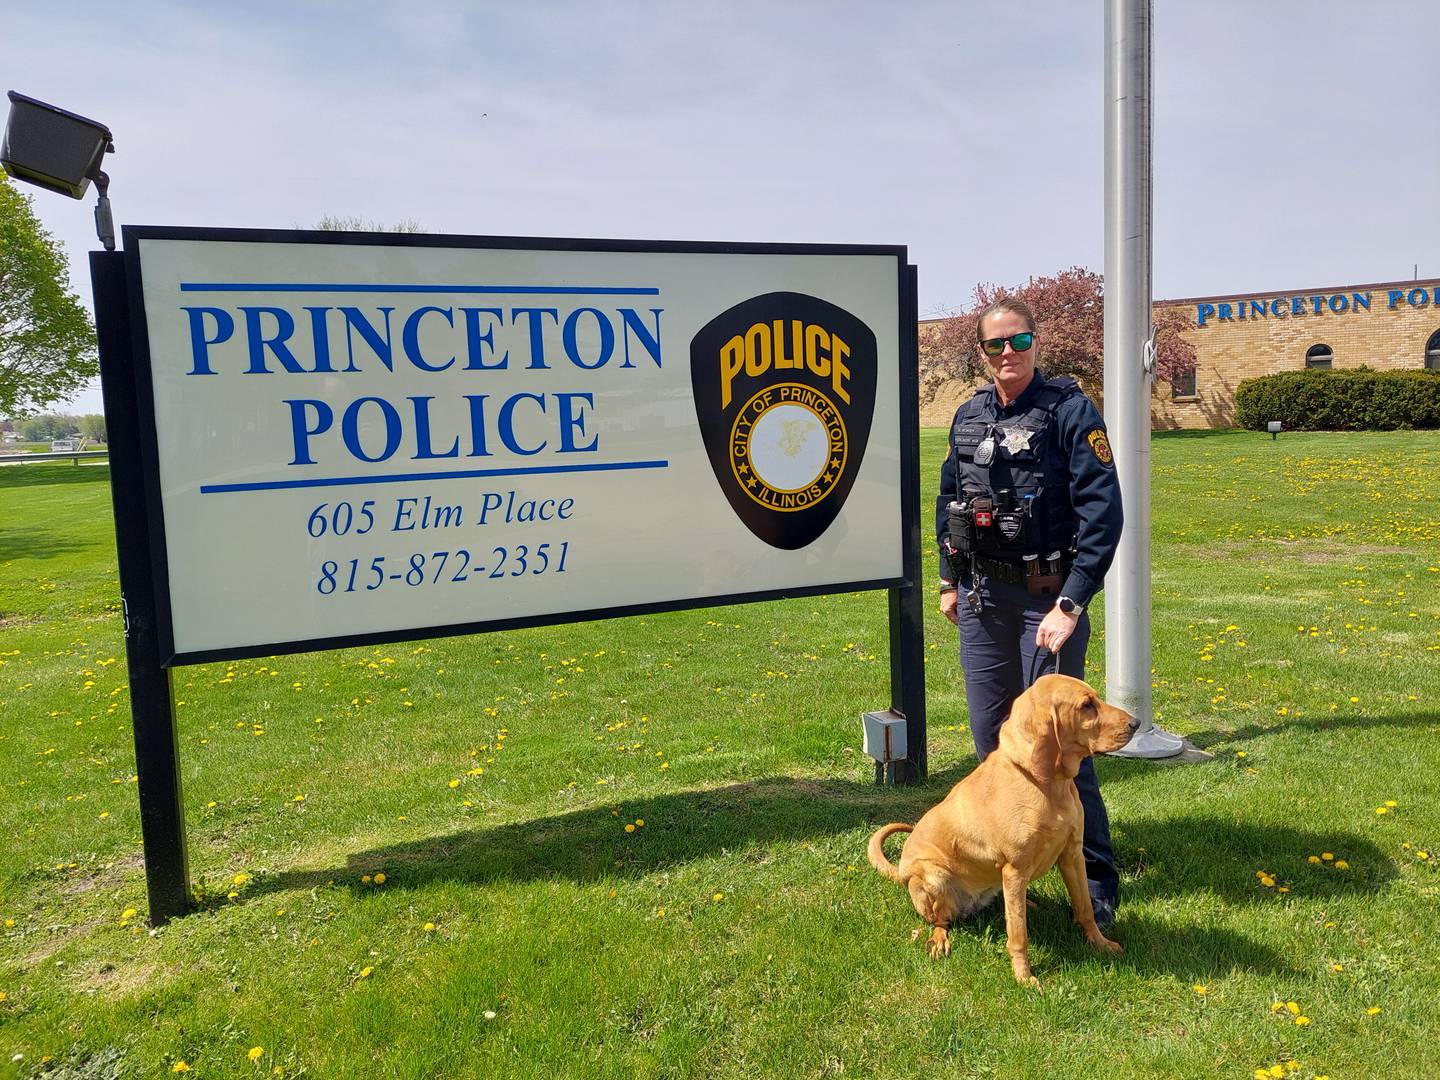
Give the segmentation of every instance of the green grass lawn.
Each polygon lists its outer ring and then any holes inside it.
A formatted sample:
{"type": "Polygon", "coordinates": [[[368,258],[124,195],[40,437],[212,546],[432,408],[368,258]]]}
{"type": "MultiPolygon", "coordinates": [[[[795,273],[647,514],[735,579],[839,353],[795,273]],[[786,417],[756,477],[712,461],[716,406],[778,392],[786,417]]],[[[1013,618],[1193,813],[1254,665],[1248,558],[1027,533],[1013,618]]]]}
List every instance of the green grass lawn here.
{"type": "MultiPolygon", "coordinates": [[[[1153,443],[1155,702],[1160,722],[1216,753],[1207,765],[1099,762],[1124,876],[1117,959],[1091,953],[1071,923],[1058,874],[1032,888],[1031,950],[1043,994],[1013,983],[998,908],[960,927],[949,958],[931,962],[909,934],[919,923],[905,894],[865,864],[864,842],[879,823],[915,819],[973,766],[952,631],[926,599],[931,781],[913,789],[878,789],[860,749],[859,712],[890,703],[884,595],[827,597],[174,670],[191,869],[203,908],[154,932],[148,926],[107,467],[38,464],[0,471],[0,1077],[161,1077],[184,1063],[195,1077],[433,1077],[1252,1077],[1260,1067],[1295,1077],[1433,1077],[1440,971],[1440,437],[1433,433],[1263,435],[1225,432],[1158,436],[1153,443]]],[[[923,433],[924,504],[931,503],[944,432],[923,433]]],[[[1097,628],[1091,679],[1103,689],[1103,629],[1097,628]]]]}

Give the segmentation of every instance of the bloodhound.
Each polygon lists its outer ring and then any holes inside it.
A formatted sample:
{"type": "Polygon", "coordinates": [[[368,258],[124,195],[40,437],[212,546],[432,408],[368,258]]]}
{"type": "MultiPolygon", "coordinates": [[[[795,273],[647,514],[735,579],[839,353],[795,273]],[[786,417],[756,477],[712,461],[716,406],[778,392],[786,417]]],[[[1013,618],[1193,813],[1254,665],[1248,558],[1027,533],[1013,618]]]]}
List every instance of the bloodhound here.
{"type": "Polygon", "coordinates": [[[931,957],[949,954],[948,927],[1004,893],[1008,950],[1017,982],[1039,988],[1028,961],[1026,885],[1059,863],[1076,920],[1092,947],[1118,954],[1123,947],[1104,936],[1095,923],[1082,850],[1083,812],[1074,779],[1085,756],[1118,749],[1127,743],[1139,723],[1131,714],[1105,703],[1084,681],[1061,675],[1045,675],[1016,700],[1000,732],[999,747],[913,826],[899,822],[882,827],[869,839],[868,860],[882,874],[906,887],[917,911],[932,928],[925,946],[931,957]],[[897,832],[909,832],[898,868],[885,856],[883,841],[897,832]]]}

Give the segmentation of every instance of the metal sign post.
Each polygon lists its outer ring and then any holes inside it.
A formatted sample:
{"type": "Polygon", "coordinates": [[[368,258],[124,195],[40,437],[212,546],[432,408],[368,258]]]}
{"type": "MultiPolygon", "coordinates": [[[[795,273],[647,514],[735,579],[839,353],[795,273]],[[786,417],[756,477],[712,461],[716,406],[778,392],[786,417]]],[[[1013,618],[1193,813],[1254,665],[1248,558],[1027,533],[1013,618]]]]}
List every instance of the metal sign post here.
{"type": "Polygon", "coordinates": [[[151,557],[151,522],[147,508],[131,344],[131,323],[122,254],[93,251],[90,257],[105,413],[110,451],[111,485],[123,612],[150,919],[155,926],[189,910],[191,901],[176,731],[170,673],[162,664],[151,557]]]}
{"type": "MultiPolygon", "coordinates": [[[[904,573],[909,585],[889,590],[889,615],[892,711],[904,717],[906,754],[903,759],[883,763],[883,779],[891,784],[924,782],[928,774],[927,736],[925,706],[923,625],[924,593],[920,555],[920,514],[918,454],[902,456],[902,504],[906,530],[904,540],[904,573]]],[[[916,267],[908,266],[904,278],[907,296],[902,306],[902,354],[913,359],[902,364],[900,394],[902,405],[900,434],[902,446],[918,446],[918,288],[916,267]]],[[[877,762],[877,779],[881,779],[882,763],[877,762]]]]}

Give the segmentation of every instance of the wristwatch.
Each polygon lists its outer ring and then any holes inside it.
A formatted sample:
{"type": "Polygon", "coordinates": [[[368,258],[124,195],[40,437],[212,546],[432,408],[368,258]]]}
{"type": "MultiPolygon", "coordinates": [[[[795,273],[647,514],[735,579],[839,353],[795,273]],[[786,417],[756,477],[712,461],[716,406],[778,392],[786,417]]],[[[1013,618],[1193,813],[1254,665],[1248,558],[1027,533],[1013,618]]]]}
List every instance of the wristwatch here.
{"type": "Polygon", "coordinates": [[[1077,616],[1083,614],[1085,609],[1084,605],[1077,604],[1074,600],[1067,596],[1061,595],[1057,601],[1057,606],[1063,613],[1077,616]]]}

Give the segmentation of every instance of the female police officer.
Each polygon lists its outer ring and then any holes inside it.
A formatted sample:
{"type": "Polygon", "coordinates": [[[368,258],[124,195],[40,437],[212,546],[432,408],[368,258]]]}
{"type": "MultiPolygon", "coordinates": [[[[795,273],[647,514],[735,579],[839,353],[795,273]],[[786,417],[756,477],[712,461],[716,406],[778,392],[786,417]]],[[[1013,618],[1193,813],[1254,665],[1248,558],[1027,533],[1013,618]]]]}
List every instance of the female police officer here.
{"type": "MultiPolygon", "coordinates": [[[[1006,298],[985,309],[977,324],[977,340],[995,382],[982,388],[955,413],[937,501],[937,535],[942,549],[940,610],[961,629],[961,659],[973,738],[981,760],[998,747],[999,730],[1014,699],[1041,675],[1052,671],[1083,678],[1090,626],[1086,611],[1112,561],[1122,528],[1120,492],[1104,424],[1094,405],[1071,378],[1048,379],[1035,369],[1039,352],[1034,315],[1023,302],[1006,298]]],[[[1085,759],[1076,780],[1085,815],[1084,851],[1097,924],[1104,928],[1113,921],[1119,888],[1107,818],[1092,761],[1085,759]]]]}

